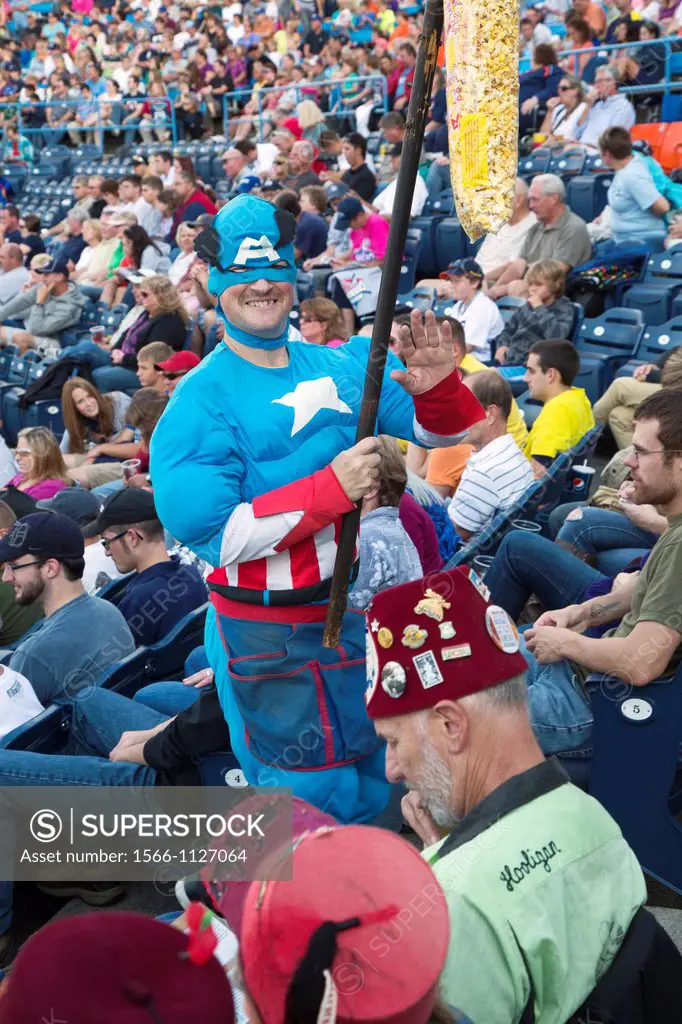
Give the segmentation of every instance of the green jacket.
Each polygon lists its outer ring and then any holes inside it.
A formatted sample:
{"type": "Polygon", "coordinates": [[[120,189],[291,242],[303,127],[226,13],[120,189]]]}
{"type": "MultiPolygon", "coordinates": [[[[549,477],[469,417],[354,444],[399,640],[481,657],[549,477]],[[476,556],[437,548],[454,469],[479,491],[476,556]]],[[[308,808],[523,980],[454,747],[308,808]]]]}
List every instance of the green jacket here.
{"type": "Polygon", "coordinates": [[[575,787],[554,758],[508,780],[469,813],[447,839],[424,850],[445,893],[450,913],[451,930],[450,947],[441,980],[442,997],[479,1024],[517,1024],[532,996],[537,1024],[563,1024],[581,1006],[613,959],[636,912],[646,899],[646,887],[640,866],[615,822],[598,802],[575,787]]]}

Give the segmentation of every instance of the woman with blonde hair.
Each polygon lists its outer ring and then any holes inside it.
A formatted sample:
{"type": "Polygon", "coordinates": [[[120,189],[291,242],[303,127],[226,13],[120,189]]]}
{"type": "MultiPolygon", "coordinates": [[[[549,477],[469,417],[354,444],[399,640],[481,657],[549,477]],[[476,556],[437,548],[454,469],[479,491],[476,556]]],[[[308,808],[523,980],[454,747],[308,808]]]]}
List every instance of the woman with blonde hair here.
{"type": "Polygon", "coordinates": [[[16,453],[16,461],[19,472],[9,480],[7,486],[16,488],[36,500],[49,499],[66,487],[71,485],[66,465],[56,439],[50,430],[43,427],[27,428],[19,432],[16,453]]]}
{"type": "Polygon", "coordinates": [[[121,461],[134,456],[137,446],[133,441],[133,430],[127,426],[127,411],[131,403],[131,397],[119,390],[104,395],[90,382],[80,377],[73,377],[66,381],[62,390],[61,400],[65,429],[60,446],[71,479],[87,488],[93,488],[120,478],[122,474],[121,461]]]}
{"type": "Polygon", "coordinates": [[[180,351],[184,346],[190,317],[183,304],[181,294],[166,276],[156,274],[148,278],[138,285],[137,293],[144,313],[112,347],[102,352],[106,359],[99,358],[93,373],[95,384],[104,393],[114,390],[137,390],[139,383],[136,375],[137,365],[137,353],[142,347],[155,341],[165,341],[174,351],[180,351]]]}
{"type": "Polygon", "coordinates": [[[300,330],[305,341],[312,344],[338,347],[347,341],[348,336],[339,307],[331,300],[321,297],[302,301],[300,309],[300,330]]]}
{"type": "Polygon", "coordinates": [[[312,99],[304,100],[297,104],[296,109],[296,114],[298,122],[303,132],[302,138],[313,142],[317,144],[321,133],[325,130],[326,126],[324,113],[312,99]]]}

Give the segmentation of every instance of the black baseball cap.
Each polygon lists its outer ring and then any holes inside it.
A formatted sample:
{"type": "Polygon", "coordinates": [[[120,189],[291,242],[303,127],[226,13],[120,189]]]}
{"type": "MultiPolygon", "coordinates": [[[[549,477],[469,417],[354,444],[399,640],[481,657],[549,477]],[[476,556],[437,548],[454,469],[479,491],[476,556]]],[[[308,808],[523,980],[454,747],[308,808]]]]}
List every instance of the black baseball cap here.
{"type": "Polygon", "coordinates": [[[339,203],[336,224],[337,230],[344,230],[350,227],[352,220],[365,210],[363,204],[357,199],[349,195],[339,203]]]}
{"type": "Polygon", "coordinates": [[[131,525],[159,518],[155,506],[153,496],[148,490],[132,487],[128,487],[116,492],[108,498],[98,516],[92,523],[83,530],[83,536],[88,538],[102,534],[105,529],[115,526],[131,525]]]}
{"type": "Polygon", "coordinates": [[[8,562],[27,554],[32,554],[39,558],[72,559],[83,557],[84,551],[83,537],[79,526],[70,518],[57,512],[46,510],[33,513],[18,520],[0,542],[0,562],[8,562]]]}
{"type": "Polygon", "coordinates": [[[456,260],[450,263],[445,271],[440,274],[441,279],[453,276],[466,276],[476,280],[482,280],[485,275],[480,265],[472,258],[465,258],[456,260]]]}
{"type": "Polygon", "coordinates": [[[47,509],[68,517],[82,527],[88,525],[96,519],[100,510],[100,504],[97,498],[91,491],[81,487],[67,487],[60,490],[52,499],[43,499],[37,503],[39,509],[47,509]]]}
{"type": "Polygon", "coordinates": [[[67,278],[69,278],[70,274],[66,261],[59,258],[54,258],[51,262],[41,268],[36,268],[36,272],[40,274],[61,273],[67,278]]]}

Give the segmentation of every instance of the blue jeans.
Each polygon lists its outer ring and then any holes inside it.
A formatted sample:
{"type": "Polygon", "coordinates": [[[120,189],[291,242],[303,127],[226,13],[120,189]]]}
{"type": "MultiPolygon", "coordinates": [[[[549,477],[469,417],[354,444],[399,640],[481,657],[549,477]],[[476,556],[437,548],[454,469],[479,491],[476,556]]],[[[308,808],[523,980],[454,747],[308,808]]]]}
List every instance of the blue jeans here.
{"type": "Polygon", "coordinates": [[[593,718],[588,705],[580,694],[580,685],[569,661],[541,665],[528,650],[522,634],[521,639],[521,652],[528,663],[527,680],[529,691],[529,712],[530,722],[540,746],[546,755],[563,752],[571,752],[589,756],[592,739],[592,728],[593,718]]]}
{"type": "Polygon", "coordinates": [[[486,586],[491,590],[491,602],[502,606],[516,621],[531,595],[535,594],[546,608],[550,610],[564,607],[581,601],[586,590],[595,581],[602,578],[602,574],[551,541],[539,535],[516,530],[505,536],[485,577],[486,586]]]}
{"type": "MultiPolygon", "coordinates": [[[[124,731],[150,729],[168,717],[111,691],[93,688],[73,697],[73,717],[69,739],[63,753],[46,754],[17,750],[0,750],[0,786],[41,785],[153,786],[156,782],[156,771],[148,766],[107,760],[124,731]]],[[[12,916],[12,882],[0,882],[0,935],[10,928],[12,916]]]]}
{"type": "Polygon", "coordinates": [[[604,574],[614,577],[636,558],[640,557],[650,551],[658,538],[655,534],[643,530],[630,522],[625,515],[604,509],[582,506],[580,519],[564,521],[556,536],[556,540],[585,554],[598,558],[600,568],[604,574]]]}
{"type": "Polygon", "coordinates": [[[100,391],[104,393],[117,390],[126,391],[133,389],[138,390],[140,386],[139,380],[135,371],[121,366],[115,366],[104,366],[93,371],[93,378],[96,385],[100,391]]]}
{"type": "Polygon", "coordinates": [[[61,357],[77,357],[84,360],[91,368],[108,367],[112,365],[111,355],[88,339],[84,339],[74,344],[64,347],[61,352],[61,357]]]}
{"type": "Polygon", "coordinates": [[[92,493],[102,502],[111,495],[122,489],[125,485],[122,479],[111,481],[111,482],[92,489],[92,493]]]}
{"type": "Polygon", "coordinates": [[[135,695],[134,700],[147,707],[153,709],[166,717],[172,717],[185,710],[195,703],[205,689],[186,685],[179,681],[166,681],[150,684],[141,688],[135,695]]]}

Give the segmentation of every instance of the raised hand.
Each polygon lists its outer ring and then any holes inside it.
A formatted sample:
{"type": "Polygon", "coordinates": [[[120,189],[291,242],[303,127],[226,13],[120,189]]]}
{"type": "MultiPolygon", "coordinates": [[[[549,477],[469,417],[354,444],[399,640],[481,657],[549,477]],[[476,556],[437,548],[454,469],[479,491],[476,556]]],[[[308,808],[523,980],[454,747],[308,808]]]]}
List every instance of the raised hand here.
{"type": "Polygon", "coordinates": [[[451,375],[455,368],[455,360],[452,333],[449,323],[445,321],[439,326],[432,311],[427,311],[423,319],[420,310],[411,310],[411,329],[404,326],[399,330],[400,353],[407,365],[406,371],[398,370],[391,371],[391,378],[397,382],[412,396],[423,394],[451,375]]]}

